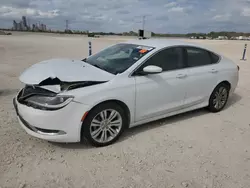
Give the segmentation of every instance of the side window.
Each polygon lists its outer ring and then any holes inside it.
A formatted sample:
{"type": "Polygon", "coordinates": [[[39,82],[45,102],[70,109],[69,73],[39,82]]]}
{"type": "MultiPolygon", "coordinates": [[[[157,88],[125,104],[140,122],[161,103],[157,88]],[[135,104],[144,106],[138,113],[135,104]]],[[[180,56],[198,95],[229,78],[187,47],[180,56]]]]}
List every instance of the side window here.
{"type": "Polygon", "coordinates": [[[184,67],[182,57],[182,48],[177,47],[175,48],[169,48],[161,51],[154,55],[149,59],[139,68],[139,72],[143,70],[143,68],[149,65],[153,65],[161,67],[163,70],[164,71],[168,71],[173,70],[180,69],[184,67]]]}
{"type": "Polygon", "coordinates": [[[218,62],[220,58],[220,57],[214,54],[215,53],[210,53],[211,55],[212,63],[218,63],[218,62]]]}
{"type": "Polygon", "coordinates": [[[187,63],[188,67],[204,66],[205,65],[212,64],[212,60],[210,56],[210,53],[207,51],[202,49],[191,47],[186,47],[187,57],[186,56],[187,60],[187,63]]]}

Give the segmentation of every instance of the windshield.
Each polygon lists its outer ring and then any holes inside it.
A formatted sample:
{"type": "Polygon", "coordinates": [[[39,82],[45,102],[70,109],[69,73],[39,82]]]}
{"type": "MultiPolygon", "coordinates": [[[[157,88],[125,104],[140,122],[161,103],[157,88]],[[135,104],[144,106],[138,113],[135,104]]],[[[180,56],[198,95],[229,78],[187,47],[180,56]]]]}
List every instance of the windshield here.
{"type": "Polygon", "coordinates": [[[90,64],[108,72],[114,74],[122,73],[135,63],[137,61],[148,53],[155,48],[152,47],[133,44],[129,44],[121,43],[112,46],[90,57],[83,60],[84,61],[90,64]]]}

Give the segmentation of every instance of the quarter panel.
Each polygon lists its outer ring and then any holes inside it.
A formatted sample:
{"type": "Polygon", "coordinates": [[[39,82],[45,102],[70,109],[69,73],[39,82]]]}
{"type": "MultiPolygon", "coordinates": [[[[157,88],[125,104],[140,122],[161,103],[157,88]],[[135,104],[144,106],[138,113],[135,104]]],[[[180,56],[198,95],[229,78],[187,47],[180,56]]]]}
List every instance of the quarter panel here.
{"type": "Polygon", "coordinates": [[[239,73],[238,69],[237,64],[236,64],[231,60],[225,57],[223,57],[220,63],[217,64],[217,68],[219,71],[218,77],[218,81],[216,85],[224,81],[228,81],[231,85],[231,87],[230,94],[234,92],[238,84],[239,78],[239,73]]]}

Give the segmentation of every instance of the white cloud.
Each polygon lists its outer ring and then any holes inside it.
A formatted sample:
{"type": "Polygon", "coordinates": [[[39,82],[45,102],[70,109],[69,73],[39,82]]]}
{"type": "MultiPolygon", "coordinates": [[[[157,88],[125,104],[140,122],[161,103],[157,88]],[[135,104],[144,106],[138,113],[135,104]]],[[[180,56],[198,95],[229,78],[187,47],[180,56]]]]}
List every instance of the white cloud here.
{"type": "Polygon", "coordinates": [[[168,10],[168,12],[184,12],[184,8],[182,7],[178,7],[180,6],[176,7],[173,7],[168,10]]]}
{"type": "Polygon", "coordinates": [[[241,14],[241,15],[246,17],[250,17],[250,8],[249,7],[245,7],[244,9],[243,7],[243,10],[241,14]]]}
{"type": "Polygon", "coordinates": [[[209,11],[213,12],[218,11],[214,8],[210,9],[209,11]]]}
{"type": "MultiPolygon", "coordinates": [[[[28,16],[35,15],[36,14],[36,10],[28,8],[26,9],[26,13],[28,16]]],[[[20,11],[19,10],[19,12],[20,12],[20,11]]]]}
{"type": "Polygon", "coordinates": [[[123,20],[119,20],[118,23],[120,25],[124,25],[125,23],[123,20]]]}
{"type": "Polygon", "coordinates": [[[17,8],[9,6],[1,6],[0,9],[0,16],[4,17],[15,18],[20,18],[22,16],[27,16],[41,18],[53,18],[59,15],[59,11],[57,10],[42,11],[37,9],[27,8],[17,8]]]}
{"type": "Polygon", "coordinates": [[[177,3],[175,2],[172,2],[165,4],[164,7],[167,8],[173,7],[177,5],[177,3]]]}
{"type": "Polygon", "coordinates": [[[231,14],[219,14],[221,15],[216,15],[211,19],[218,22],[222,22],[230,20],[231,16],[231,14]]]}

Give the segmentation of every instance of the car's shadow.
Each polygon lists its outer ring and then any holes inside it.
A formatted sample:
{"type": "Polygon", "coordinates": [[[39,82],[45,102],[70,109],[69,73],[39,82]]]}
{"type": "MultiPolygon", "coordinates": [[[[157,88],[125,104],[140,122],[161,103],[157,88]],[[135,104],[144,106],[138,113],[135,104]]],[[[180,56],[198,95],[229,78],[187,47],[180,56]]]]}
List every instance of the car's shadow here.
{"type": "MultiPolygon", "coordinates": [[[[202,116],[207,114],[210,113],[207,109],[203,108],[201,109],[200,109],[184,113],[169,117],[158,120],[131,128],[125,131],[123,135],[121,137],[117,142],[117,143],[122,142],[126,140],[131,137],[153,129],[157,129],[159,127],[164,126],[168,126],[172,125],[176,122],[179,122],[184,121],[191,118],[196,117],[202,116]]],[[[72,143],[68,144],[54,143],[52,144],[63,148],[74,149],[89,149],[94,148],[89,144],[85,142],[83,143],[72,143]]],[[[242,97],[236,93],[234,93],[229,99],[227,104],[224,110],[226,110],[231,107],[235,104],[240,101],[242,97]]]]}
{"type": "Polygon", "coordinates": [[[225,105],[225,110],[233,106],[234,106],[234,104],[238,103],[242,98],[239,94],[235,93],[234,92],[230,98],[229,98],[226,107],[225,105]]]}
{"type": "Polygon", "coordinates": [[[17,89],[0,89],[0,97],[3,97],[15,94],[16,93],[20,90],[17,89]]]}

